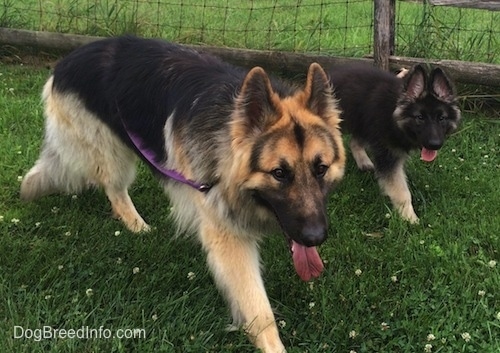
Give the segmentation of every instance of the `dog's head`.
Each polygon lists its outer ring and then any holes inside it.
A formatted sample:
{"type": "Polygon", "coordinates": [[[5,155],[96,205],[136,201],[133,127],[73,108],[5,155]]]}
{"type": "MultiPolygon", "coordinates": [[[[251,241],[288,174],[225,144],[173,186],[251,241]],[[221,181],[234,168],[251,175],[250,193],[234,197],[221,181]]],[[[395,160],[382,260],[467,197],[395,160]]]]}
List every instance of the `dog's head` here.
{"type": "MultiPolygon", "coordinates": [[[[248,73],[236,101],[236,111],[232,129],[232,137],[233,151],[241,151],[234,166],[239,169],[241,184],[239,191],[251,194],[255,207],[275,218],[290,241],[294,255],[294,260],[301,261],[308,257],[318,256],[311,253],[314,246],[321,244],[327,237],[328,221],[326,209],[327,195],[333,184],[342,178],[344,171],[345,155],[339,127],[339,113],[326,74],[318,64],[312,64],[309,69],[305,86],[291,95],[281,96],[273,87],[269,78],[261,68],[254,68],[248,73]]],[[[297,270],[303,279],[308,279],[308,274],[302,275],[296,261],[297,270]]]]}
{"type": "Polygon", "coordinates": [[[398,126],[406,136],[407,140],[411,142],[410,148],[421,148],[421,158],[426,161],[432,161],[443,144],[447,135],[456,130],[461,118],[461,113],[457,103],[454,87],[451,81],[441,68],[435,68],[428,74],[422,65],[415,65],[404,78],[403,91],[393,115],[398,126]]]}

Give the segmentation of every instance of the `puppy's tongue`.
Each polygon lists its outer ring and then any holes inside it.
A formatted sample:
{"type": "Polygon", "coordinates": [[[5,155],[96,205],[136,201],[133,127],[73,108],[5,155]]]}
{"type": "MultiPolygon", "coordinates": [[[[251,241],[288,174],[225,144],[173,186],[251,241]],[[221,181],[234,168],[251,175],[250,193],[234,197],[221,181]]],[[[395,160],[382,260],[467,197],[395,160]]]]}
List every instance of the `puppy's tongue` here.
{"type": "Polygon", "coordinates": [[[428,162],[429,162],[433,161],[436,157],[437,155],[437,151],[435,150],[430,150],[423,147],[421,151],[421,160],[428,162]]]}
{"type": "Polygon", "coordinates": [[[292,240],[292,255],[294,264],[296,271],[300,278],[304,281],[308,281],[312,278],[316,278],[320,275],[324,268],[323,263],[317,251],[316,247],[307,247],[296,242],[292,240]]]}

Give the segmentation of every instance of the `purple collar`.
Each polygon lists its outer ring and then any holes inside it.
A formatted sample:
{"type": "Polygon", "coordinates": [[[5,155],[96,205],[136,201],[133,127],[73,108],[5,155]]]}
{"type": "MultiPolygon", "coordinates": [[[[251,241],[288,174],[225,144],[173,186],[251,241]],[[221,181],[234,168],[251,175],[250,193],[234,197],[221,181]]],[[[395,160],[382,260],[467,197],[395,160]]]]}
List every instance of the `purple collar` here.
{"type": "Polygon", "coordinates": [[[125,130],[131,141],[137,150],[148,163],[158,172],[165,177],[179,182],[188,185],[197,190],[201,192],[208,192],[213,185],[205,183],[198,183],[189,179],[185,178],[182,174],[174,170],[164,168],[160,164],[155,161],[155,156],[154,152],[148,149],[143,147],[144,145],[143,140],[136,134],[130,131],[126,127],[123,123],[125,130]]]}

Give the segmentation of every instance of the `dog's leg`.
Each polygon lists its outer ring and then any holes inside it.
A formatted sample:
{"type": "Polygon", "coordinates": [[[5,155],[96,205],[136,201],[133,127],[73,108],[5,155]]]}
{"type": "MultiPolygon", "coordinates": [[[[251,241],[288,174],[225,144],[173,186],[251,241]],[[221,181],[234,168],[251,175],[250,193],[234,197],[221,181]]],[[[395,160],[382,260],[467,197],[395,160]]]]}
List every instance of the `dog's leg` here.
{"type": "Polygon", "coordinates": [[[40,157],[35,164],[23,178],[21,186],[20,195],[21,199],[25,201],[31,201],[43,196],[49,195],[58,191],[53,173],[60,169],[59,157],[54,153],[50,153],[46,148],[42,152],[40,157]]]}
{"type": "Polygon", "coordinates": [[[405,158],[398,158],[391,155],[390,151],[379,151],[376,157],[376,161],[378,182],[384,194],[386,194],[390,199],[393,205],[402,218],[412,223],[418,223],[419,220],[415,212],[412,204],[411,195],[407,182],[406,175],[404,169],[405,158]]]}
{"type": "Polygon", "coordinates": [[[32,200],[38,197],[58,191],[69,193],[79,192],[90,185],[98,185],[103,187],[112,205],[114,214],[123,221],[130,230],[135,232],[149,230],[148,226],[137,212],[128,194],[127,190],[135,177],[135,170],[136,158],[133,152],[118,139],[115,134],[92,113],[87,110],[82,102],[74,95],[63,92],[54,91],[52,87],[52,77],[45,84],[43,95],[46,119],[45,124],[45,138],[41,154],[35,165],[23,179],[21,187],[21,199],[32,200]]]}
{"type": "Polygon", "coordinates": [[[71,150],[75,149],[75,144],[67,144],[64,138],[52,138],[47,136],[60,136],[58,132],[48,124],[44,144],[40,155],[35,164],[23,178],[21,186],[20,195],[21,199],[27,201],[31,201],[44,196],[59,192],[72,193],[78,193],[89,186],[90,182],[79,168],[72,168],[71,163],[67,163],[62,159],[77,160],[81,157],[76,154],[72,154],[71,150]]]}
{"type": "Polygon", "coordinates": [[[216,283],[225,296],[232,310],[234,325],[243,326],[254,344],[265,353],[284,353],[285,349],[279,337],[277,325],[264,286],[260,271],[258,247],[256,239],[235,235],[224,227],[216,225],[210,219],[203,219],[200,229],[200,238],[207,255],[207,260],[214,277],[216,283]]]}
{"type": "Polygon", "coordinates": [[[359,169],[363,171],[370,171],[374,170],[374,166],[372,162],[368,156],[364,147],[362,143],[356,138],[352,137],[350,142],[350,146],[351,152],[354,158],[359,169]]]}
{"type": "Polygon", "coordinates": [[[114,217],[120,219],[131,232],[146,232],[150,230],[150,227],[139,214],[136,209],[128,193],[127,188],[117,189],[111,186],[105,187],[105,192],[112,206],[114,217]]]}
{"type": "Polygon", "coordinates": [[[92,177],[98,184],[102,186],[111,204],[113,212],[113,216],[121,220],[130,231],[135,232],[146,232],[150,230],[150,227],[138,213],[128,193],[128,189],[135,178],[136,172],[136,158],[130,150],[113,137],[108,137],[110,141],[105,141],[104,145],[109,147],[109,149],[96,149],[95,153],[96,157],[92,169],[96,171],[92,177]]]}

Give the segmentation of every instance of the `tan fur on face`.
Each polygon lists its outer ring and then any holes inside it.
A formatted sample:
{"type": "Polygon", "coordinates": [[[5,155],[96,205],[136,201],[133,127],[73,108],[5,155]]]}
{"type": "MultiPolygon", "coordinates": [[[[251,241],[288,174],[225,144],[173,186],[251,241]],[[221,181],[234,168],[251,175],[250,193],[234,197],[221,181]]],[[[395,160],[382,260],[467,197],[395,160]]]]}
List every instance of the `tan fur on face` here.
{"type": "MultiPolygon", "coordinates": [[[[280,142],[279,149],[262,154],[270,159],[262,162],[271,168],[276,165],[277,159],[285,156],[292,161],[300,158],[304,161],[311,162],[319,152],[330,164],[327,177],[331,182],[341,179],[344,173],[345,159],[345,151],[339,127],[340,123],[340,113],[330,87],[325,93],[326,108],[321,117],[313,113],[307,104],[311,97],[314,74],[319,74],[327,81],[327,77],[322,68],[314,62],[309,69],[304,89],[291,96],[281,100],[268,83],[273,103],[280,115],[276,122],[266,130],[266,134],[271,134],[275,131],[282,130],[289,130],[290,137],[280,142]],[[305,149],[302,156],[298,157],[299,153],[293,137],[292,129],[294,124],[300,124],[306,131],[305,149]],[[330,133],[334,146],[320,137],[309,133],[315,127],[321,127],[330,133]]],[[[236,179],[248,180],[250,171],[246,162],[250,159],[251,150],[255,141],[255,136],[249,136],[245,124],[240,122],[246,117],[235,116],[231,131],[233,151],[238,151],[238,156],[234,156],[234,160],[242,161],[242,163],[231,163],[233,173],[236,179]]],[[[259,183],[256,179],[253,183],[259,183]]],[[[262,178],[267,176],[258,176],[262,178]]]]}

